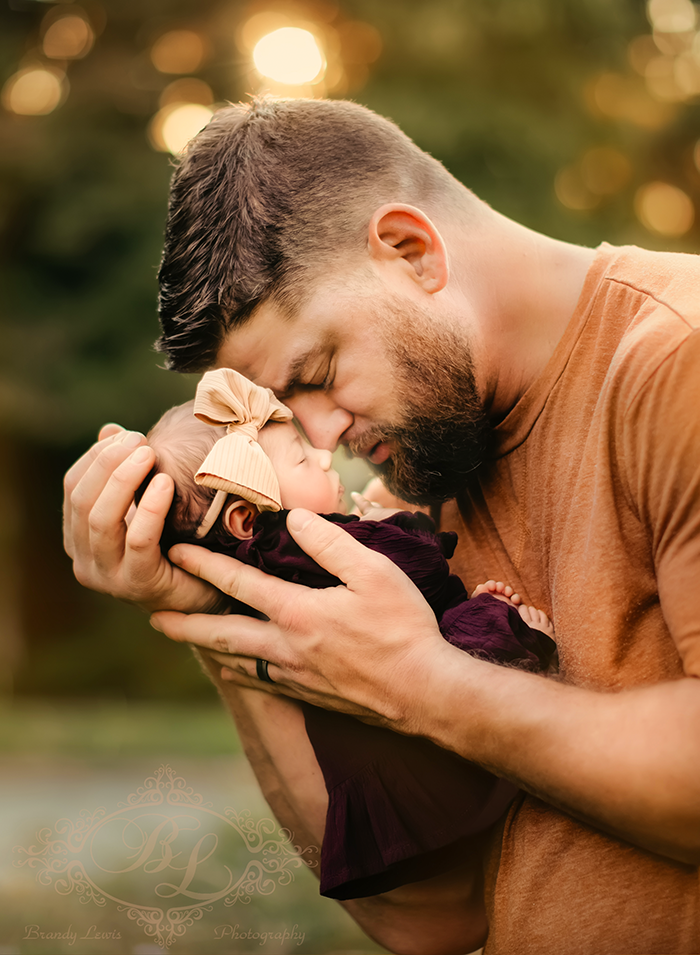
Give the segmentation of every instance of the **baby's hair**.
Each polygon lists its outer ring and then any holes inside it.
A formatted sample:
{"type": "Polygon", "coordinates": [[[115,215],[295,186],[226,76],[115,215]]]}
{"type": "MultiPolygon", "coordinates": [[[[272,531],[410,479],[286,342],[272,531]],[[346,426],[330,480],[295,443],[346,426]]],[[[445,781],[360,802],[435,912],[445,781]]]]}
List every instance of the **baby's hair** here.
{"type": "MultiPolygon", "coordinates": [[[[214,489],[194,483],[194,475],[217,440],[225,434],[225,428],[211,426],[200,421],[193,414],[194,401],[189,401],[167,411],[148,432],[148,440],[156,455],[156,462],[143,487],[158,473],[167,473],[175,483],[174,497],[165,522],[160,548],[165,552],[177,542],[196,542],[196,532],[216,493],[214,489]]],[[[207,536],[220,529],[218,520],[207,536]]]]}
{"type": "MultiPolygon", "coordinates": [[[[148,433],[147,438],[156,455],[156,463],[136,494],[138,504],[147,486],[157,473],[166,473],[173,479],[175,486],[173,500],[165,521],[160,543],[161,549],[165,555],[175,543],[194,543],[210,545],[222,536],[229,540],[231,536],[224,527],[224,508],[212,526],[203,537],[197,537],[197,531],[216,494],[215,489],[195,483],[194,476],[216,441],[225,435],[227,428],[208,425],[196,418],[193,412],[194,404],[193,400],[167,410],[148,433]]],[[[264,429],[271,432],[278,422],[268,421],[264,429]]],[[[231,495],[229,500],[243,499],[231,495]]]]}

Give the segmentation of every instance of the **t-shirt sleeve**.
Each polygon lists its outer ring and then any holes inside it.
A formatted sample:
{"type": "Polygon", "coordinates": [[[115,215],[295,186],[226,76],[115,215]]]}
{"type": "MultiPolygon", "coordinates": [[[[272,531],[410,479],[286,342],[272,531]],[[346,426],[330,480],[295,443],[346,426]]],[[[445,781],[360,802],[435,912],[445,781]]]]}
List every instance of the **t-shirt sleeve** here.
{"type": "Polygon", "coordinates": [[[663,616],[677,647],[686,674],[700,676],[700,329],[690,332],[674,351],[657,366],[634,394],[622,422],[621,447],[628,494],[649,537],[663,616]]]}

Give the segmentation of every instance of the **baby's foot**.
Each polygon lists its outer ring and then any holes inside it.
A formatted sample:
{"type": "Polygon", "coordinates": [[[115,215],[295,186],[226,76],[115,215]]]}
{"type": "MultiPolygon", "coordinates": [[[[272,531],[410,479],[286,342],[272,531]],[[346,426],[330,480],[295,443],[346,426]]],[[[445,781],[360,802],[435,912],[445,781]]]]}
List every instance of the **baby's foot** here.
{"type": "Polygon", "coordinates": [[[543,632],[554,639],[555,635],[554,627],[546,614],[542,611],[530,606],[521,605],[518,609],[520,615],[526,624],[532,628],[543,632]]]}
{"type": "Polygon", "coordinates": [[[482,594],[487,593],[502,601],[517,607],[523,602],[520,595],[514,592],[512,587],[506,585],[500,581],[490,580],[482,584],[478,585],[474,590],[471,596],[474,597],[482,594]]]}

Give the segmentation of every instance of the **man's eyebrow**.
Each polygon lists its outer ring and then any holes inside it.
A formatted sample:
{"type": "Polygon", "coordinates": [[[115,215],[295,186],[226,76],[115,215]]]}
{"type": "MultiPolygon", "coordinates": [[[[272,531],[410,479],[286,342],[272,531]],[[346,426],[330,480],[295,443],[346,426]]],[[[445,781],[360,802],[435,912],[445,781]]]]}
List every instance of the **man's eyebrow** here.
{"type": "Polygon", "coordinates": [[[305,352],[293,359],[287,369],[284,379],[284,385],[278,392],[282,398],[291,396],[295,388],[298,387],[302,373],[310,362],[321,354],[325,349],[325,343],[317,343],[305,352]]]}

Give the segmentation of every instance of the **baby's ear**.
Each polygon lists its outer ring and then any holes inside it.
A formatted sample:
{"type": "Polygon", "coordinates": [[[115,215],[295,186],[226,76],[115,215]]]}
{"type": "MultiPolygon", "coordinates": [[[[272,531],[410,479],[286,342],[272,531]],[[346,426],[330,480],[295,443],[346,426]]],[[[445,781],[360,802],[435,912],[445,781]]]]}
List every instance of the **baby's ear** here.
{"type": "Polygon", "coordinates": [[[228,505],[225,510],[223,520],[224,525],[229,533],[240,540],[248,539],[252,537],[253,533],[253,526],[259,512],[253,504],[240,499],[228,505]]]}

